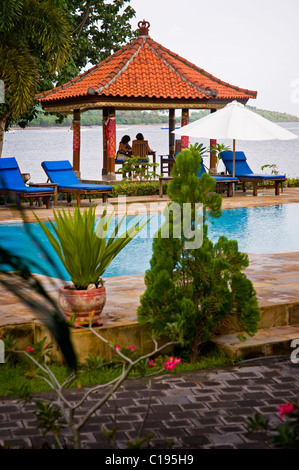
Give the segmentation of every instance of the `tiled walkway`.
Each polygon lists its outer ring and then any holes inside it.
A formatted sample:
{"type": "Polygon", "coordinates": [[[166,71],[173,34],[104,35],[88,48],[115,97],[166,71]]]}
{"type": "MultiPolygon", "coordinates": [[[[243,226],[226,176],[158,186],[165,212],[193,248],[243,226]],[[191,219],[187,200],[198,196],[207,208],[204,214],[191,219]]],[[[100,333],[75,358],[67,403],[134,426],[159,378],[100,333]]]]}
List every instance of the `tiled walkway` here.
{"type": "MultiPolygon", "coordinates": [[[[111,444],[103,435],[103,425],[109,431],[116,425],[118,429],[116,435],[116,448],[123,449],[137,437],[144,419],[146,418],[141,436],[152,433],[151,445],[153,449],[167,449],[166,441],[171,441],[173,449],[270,449],[272,445],[260,431],[247,436],[246,418],[259,412],[273,424],[279,424],[278,406],[287,402],[297,402],[299,393],[299,364],[292,364],[288,358],[269,358],[223,369],[192,372],[153,378],[149,413],[147,417],[149,391],[146,380],[142,379],[128,381],[115,393],[113,398],[97,412],[84,427],[81,436],[83,449],[111,449],[111,444]]],[[[0,398],[0,445],[6,442],[8,446],[39,447],[45,442],[53,445],[53,440],[50,436],[43,437],[40,431],[36,429],[32,403],[22,408],[16,399],[10,400],[0,398]]],[[[67,398],[72,401],[77,401],[83,393],[77,389],[68,391],[67,398]]],[[[95,403],[97,397],[92,394],[80,412],[80,416],[95,403]]],[[[49,393],[40,394],[37,398],[49,397],[49,393]]],[[[70,434],[65,433],[66,440],[70,434]]]]}

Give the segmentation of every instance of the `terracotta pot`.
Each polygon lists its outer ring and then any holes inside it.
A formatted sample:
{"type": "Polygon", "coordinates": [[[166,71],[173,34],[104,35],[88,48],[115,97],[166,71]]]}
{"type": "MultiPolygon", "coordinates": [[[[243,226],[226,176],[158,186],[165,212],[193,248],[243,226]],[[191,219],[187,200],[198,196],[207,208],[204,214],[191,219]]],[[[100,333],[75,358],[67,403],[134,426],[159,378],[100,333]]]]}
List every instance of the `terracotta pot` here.
{"type": "Polygon", "coordinates": [[[74,315],[76,319],[75,325],[81,322],[89,322],[90,313],[94,312],[92,324],[102,325],[101,316],[100,316],[106,302],[106,290],[104,286],[98,288],[86,290],[76,290],[71,286],[62,286],[59,290],[59,303],[62,311],[69,320],[74,315]]]}

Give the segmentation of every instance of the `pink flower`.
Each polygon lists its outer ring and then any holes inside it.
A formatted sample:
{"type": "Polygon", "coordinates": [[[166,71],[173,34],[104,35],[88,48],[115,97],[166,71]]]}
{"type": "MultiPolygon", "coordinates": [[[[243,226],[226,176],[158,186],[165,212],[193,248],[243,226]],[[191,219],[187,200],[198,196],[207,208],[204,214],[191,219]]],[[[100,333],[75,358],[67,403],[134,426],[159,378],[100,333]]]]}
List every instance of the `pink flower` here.
{"type": "Polygon", "coordinates": [[[133,345],[131,346],[126,346],[126,349],[130,349],[132,353],[135,349],[135,346],[133,345]]]}
{"type": "MultiPolygon", "coordinates": [[[[115,348],[118,352],[119,351],[121,350],[121,345],[116,345],[115,348]]],[[[112,354],[116,354],[116,351],[112,351],[112,354]]]]}
{"type": "Polygon", "coordinates": [[[174,368],[180,364],[181,360],[180,358],[175,358],[172,356],[168,358],[170,359],[168,360],[166,360],[165,363],[165,369],[172,371],[174,368]]]}
{"type": "Polygon", "coordinates": [[[148,360],[148,367],[153,367],[157,365],[155,364],[153,359],[149,359],[151,360],[148,360]]]}
{"type": "Polygon", "coordinates": [[[280,420],[282,420],[284,415],[290,415],[293,411],[294,413],[295,409],[294,405],[290,403],[286,403],[286,404],[280,406],[279,409],[280,414],[279,416],[280,420]]]}
{"type": "Polygon", "coordinates": [[[30,346],[28,346],[26,351],[29,352],[35,351],[33,350],[35,349],[30,346]]]}

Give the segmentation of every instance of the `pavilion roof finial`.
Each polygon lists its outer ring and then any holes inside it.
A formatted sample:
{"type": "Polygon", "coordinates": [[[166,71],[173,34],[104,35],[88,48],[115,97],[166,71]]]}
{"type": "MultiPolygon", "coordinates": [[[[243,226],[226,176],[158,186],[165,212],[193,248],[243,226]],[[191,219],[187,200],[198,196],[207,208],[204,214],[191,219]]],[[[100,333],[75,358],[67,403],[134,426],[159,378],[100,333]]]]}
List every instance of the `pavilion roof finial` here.
{"type": "Polygon", "coordinates": [[[144,20],[138,23],[139,31],[139,36],[148,36],[150,24],[148,21],[144,20]]]}

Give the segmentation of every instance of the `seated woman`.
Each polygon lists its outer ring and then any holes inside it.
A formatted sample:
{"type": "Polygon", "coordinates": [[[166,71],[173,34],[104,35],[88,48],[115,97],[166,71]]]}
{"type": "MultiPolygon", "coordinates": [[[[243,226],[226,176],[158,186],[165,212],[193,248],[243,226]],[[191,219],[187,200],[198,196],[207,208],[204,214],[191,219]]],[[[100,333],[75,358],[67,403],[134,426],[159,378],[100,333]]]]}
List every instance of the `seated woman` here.
{"type": "Polygon", "coordinates": [[[121,140],[119,146],[116,157],[117,160],[125,160],[126,158],[131,156],[132,147],[129,145],[129,141],[131,140],[129,135],[124,135],[121,140]]]}
{"type": "Polygon", "coordinates": [[[136,136],[136,140],[133,141],[133,143],[134,145],[134,142],[139,141],[143,141],[147,143],[147,153],[149,154],[153,153],[152,149],[149,146],[147,142],[147,141],[144,140],[144,137],[142,133],[138,133],[136,136]]]}

